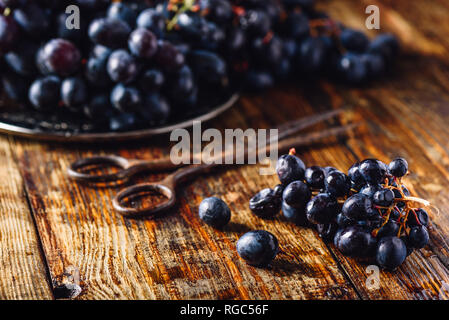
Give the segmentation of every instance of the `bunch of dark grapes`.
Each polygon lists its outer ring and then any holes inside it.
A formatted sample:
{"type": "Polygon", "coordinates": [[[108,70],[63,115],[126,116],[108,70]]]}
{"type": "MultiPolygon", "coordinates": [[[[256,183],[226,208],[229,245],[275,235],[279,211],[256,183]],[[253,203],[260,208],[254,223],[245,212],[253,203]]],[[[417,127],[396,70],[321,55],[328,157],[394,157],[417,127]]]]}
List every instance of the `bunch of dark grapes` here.
{"type": "Polygon", "coordinates": [[[272,189],[263,190],[250,199],[250,208],[255,215],[264,218],[272,218],[282,210],[284,217],[301,226],[314,226],[324,241],[332,241],[342,254],[375,262],[385,269],[393,270],[402,264],[410,253],[415,249],[422,249],[429,241],[429,234],[427,228],[429,220],[426,210],[413,206],[418,203],[428,205],[427,201],[412,196],[401,180],[408,172],[408,162],[402,158],[395,159],[388,165],[376,159],[367,159],[352,166],[346,174],[333,167],[322,167],[314,166],[307,168],[292,148],[289,154],[281,156],[278,161],[276,170],[282,184],[272,189]]]}
{"type": "Polygon", "coordinates": [[[110,130],[126,130],[140,126],[148,127],[164,124],[171,119],[194,112],[201,97],[213,96],[232,85],[252,90],[264,90],[279,80],[317,76],[327,76],[352,84],[360,84],[383,75],[391,68],[399,49],[398,42],[393,35],[383,34],[371,41],[361,32],[348,28],[334,21],[325,14],[314,9],[313,0],[244,0],[179,0],[157,1],[61,0],[0,0],[0,73],[3,90],[9,98],[46,114],[66,113],[82,120],[110,130]],[[71,3],[80,7],[80,29],[68,29],[66,23],[74,22],[65,11],[71,3]]]}

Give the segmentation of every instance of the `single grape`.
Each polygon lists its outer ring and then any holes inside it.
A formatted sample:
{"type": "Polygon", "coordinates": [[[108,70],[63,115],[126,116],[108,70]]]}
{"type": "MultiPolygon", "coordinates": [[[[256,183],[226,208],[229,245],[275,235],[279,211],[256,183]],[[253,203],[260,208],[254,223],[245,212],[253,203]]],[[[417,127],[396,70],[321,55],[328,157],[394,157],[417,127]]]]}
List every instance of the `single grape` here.
{"type": "Polygon", "coordinates": [[[362,161],[359,168],[362,175],[367,182],[371,184],[381,184],[385,182],[386,175],[387,173],[386,166],[382,164],[379,160],[373,159],[367,159],[363,161],[362,161]]]}
{"type": "Polygon", "coordinates": [[[145,10],[140,13],[137,19],[137,26],[140,28],[144,28],[152,32],[159,38],[163,37],[165,30],[166,23],[165,22],[165,17],[159,12],[152,8],[150,8],[145,10]]]}
{"type": "Polygon", "coordinates": [[[67,76],[72,74],[78,71],[81,65],[81,54],[77,47],[71,42],[63,39],[53,39],[48,42],[44,45],[42,49],[39,53],[40,59],[39,61],[43,64],[43,69],[47,70],[49,74],[50,73],[56,74],[60,76],[67,76]]]}
{"type": "Polygon", "coordinates": [[[110,48],[121,48],[126,46],[129,35],[131,33],[131,29],[127,23],[122,20],[118,19],[104,18],[100,18],[91,22],[88,32],[90,38],[92,42],[103,45],[110,48]]]}
{"type": "Polygon", "coordinates": [[[342,209],[342,213],[348,218],[352,220],[365,220],[369,218],[369,217],[373,215],[373,206],[372,202],[369,197],[361,193],[356,193],[347,199],[344,203],[342,209]]]}
{"type": "Polygon", "coordinates": [[[358,161],[357,163],[353,164],[348,171],[348,175],[351,180],[354,184],[354,185],[359,187],[363,185],[366,182],[361,173],[359,168],[360,164],[358,161]]]}
{"type": "Polygon", "coordinates": [[[157,69],[149,69],[145,71],[144,71],[139,79],[138,84],[140,89],[144,92],[157,92],[161,89],[165,82],[165,77],[163,73],[159,70],[157,69]]]}
{"type": "Polygon", "coordinates": [[[250,210],[256,215],[262,218],[271,218],[280,212],[282,203],[281,196],[271,189],[267,188],[262,190],[255,195],[250,199],[249,206],[250,210]]]}
{"type": "Polygon", "coordinates": [[[337,200],[329,194],[325,193],[320,193],[309,201],[306,207],[306,211],[307,217],[309,221],[315,224],[326,224],[331,222],[335,219],[339,212],[339,208],[337,200]]]}
{"type": "Polygon", "coordinates": [[[389,236],[391,237],[386,237],[379,240],[377,248],[376,259],[377,263],[383,268],[390,270],[393,270],[400,266],[405,260],[407,256],[407,248],[404,242],[400,238],[393,236],[389,236]]]}
{"type": "Polygon", "coordinates": [[[120,2],[113,2],[109,7],[106,14],[107,18],[113,19],[117,19],[121,20],[125,22],[130,26],[134,26],[137,16],[134,10],[129,7],[126,3],[120,2]]]}
{"type": "Polygon", "coordinates": [[[193,71],[198,78],[200,84],[205,85],[217,85],[224,86],[227,82],[227,66],[225,61],[221,57],[214,53],[209,51],[200,50],[196,50],[189,53],[188,58],[189,63],[193,71]]]}
{"type": "Polygon", "coordinates": [[[287,185],[292,182],[299,180],[303,180],[306,168],[305,165],[301,159],[294,155],[286,154],[288,155],[282,155],[278,160],[276,166],[276,171],[280,181],[283,185],[287,185]]]}
{"type": "Polygon", "coordinates": [[[269,232],[262,230],[256,230],[245,233],[237,242],[236,247],[239,256],[242,258],[249,264],[258,267],[265,267],[269,265],[279,252],[279,244],[277,239],[274,235],[269,232]]]}
{"type": "Polygon", "coordinates": [[[166,71],[172,72],[178,70],[183,66],[185,62],[185,58],[183,54],[174,46],[170,42],[166,41],[158,41],[158,48],[156,53],[154,57],[157,66],[162,68],[166,71]]]}
{"type": "Polygon", "coordinates": [[[408,238],[408,243],[413,247],[417,249],[419,249],[425,247],[428,243],[430,238],[429,235],[427,228],[424,226],[416,226],[411,228],[408,238]]]}
{"type": "Polygon", "coordinates": [[[377,234],[377,238],[383,238],[389,236],[397,236],[400,227],[399,224],[397,222],[391,219],[385,224],[385,225],[380,228],[377,234]]]}
{"type": "Polygon", "coordinates": [[[298,51],[298,61],[301,69],[309,73],[319,72],[324,66],[326,59],[327,53],[327,49],[325,44],[321,38],[315,37],[310,37],[301,42],[298,51]]]}
{"type": "Polygon", "coordinates": [[[140,28],[133,31],[130,35],[128,42],[128,46],[131,53],[136,56],[140,58],[149,59],[155,55],[158,48],[156,36],[152,32],[144,28],[140,28]]]}
{"type": "Polygon", "coordinates": [[[284,189],[282,198],[285,203],[290,206],[296,208],[304,208],[310,200],[311,196],[311,192],[308,187],[304,182],[300,181],[293,181],[284,189]]]}
{"type": "Polygon", "coordinates": [[[407,161],[403,158],[396,158],[390,163],[388,167],[389,171],[390,174],[396,177],[403,177],[408,171],[408,165],[407,161]]]}
{"type": "Polygon", "coordinates": [[[55,76],[45,76],[47,77],[40,78],[34,81],[29,90],[28,96],[31,103],[36,109],[41,110],[48,110],[53,109],[58,106],[60,100],[61,82],[59,78],[55,76]]]}
{"type": "Polygon", "coordinates": [[[199,207],[199,216],[201,220],[215,228],[221,228],[228,224],[231,218],[231,212],[227,204],[222,200],[216,197],[211,197],[203,200],[199,207]]]}
{"type": "Polygon", "coordinates": [[[86,84],[82,78],[76,77],[67,78],[62,81],[61,90],[61,98],[64,103],[64,105],[73,110],[76,110],[84,105],[88,100],[88,89],[86,84]]]}
{"type": "Polygon", "coordinates": [[[139,90],[135,88],[130,86],[126,86],[122,84],[118,84],[112,89],[110,98],[112,106],[119,110],[123,112],[131,112],[135,111],[140,107],[142,103],[142,99],[139,90]]]}
{"type": "Polygon", "coordinates": [[[348,176],[347,176],[343,173],[339,171],[333,171],[326,176],[325,181],[325,191],[335,197],[342,197],[348,194],[350,190],[351,186],[351,182],[348,176]]]}
{"type": "Polygon", "coordinates": [[[359,226],[351,226],[342,230],[342,231],[338,236],[336,243],[337,248],[341,251],[341,253],[347,256],[358,257],[367,257],[371,256],[374,252],[376,245],[376,239],[368,232],[363,228],[359,226]]]}
{"type": "Polygon", "coordinates": [[[246,75],[245,81],[246,89],[249,91],[254,91],[259,92],[269,88],[273,86],[274,84],[274,78],[269,72],[256,70],[250,70],[246,75]]]}
{"type": "Polygon", "coordinates": [[[85,75],[87,80],[91,86],[103,88],[111,86],[111,80],[108,73],[107,69],[107,65],[110,55],[112,51],[106,47],[100,45],[96,45],[93,50],[89,58],[86,63],[85,68],[85,75]]]}
{"type": "Polygon", "coordinates": [[[135,79],[138,74],[138,68],[137,63],[133,57],[125,50],[119,49],[120,50],[113,51],[109,57],[107,64],[107,71],[110,77],[114,82],[129,83],[135,79]]]}
{"type": "Polygon", "coordinates": [[[305,179],[310,188],[316,189],[320,189],[318,190],[324,189],[325,172],[324,172],[323,168],[322,168],[318,166],[312,166],[308,168],[307,168],[305,172],[305,179]]]}
{"type": "Polygon", "coordinates": [[[146,123],[154,125],[161,125],[166,123],[171,113],[171,109],[170,105],[164,97],[159,94],[155,93],[149,93],[144,97],[142,105],[138,112],[141,117],[146,123]]]}

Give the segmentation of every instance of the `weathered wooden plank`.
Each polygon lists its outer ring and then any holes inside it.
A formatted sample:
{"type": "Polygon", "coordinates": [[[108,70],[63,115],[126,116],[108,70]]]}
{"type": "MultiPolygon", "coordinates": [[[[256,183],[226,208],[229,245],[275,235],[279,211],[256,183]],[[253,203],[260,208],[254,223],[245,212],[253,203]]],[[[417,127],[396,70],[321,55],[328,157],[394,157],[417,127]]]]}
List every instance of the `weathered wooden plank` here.
{"type": "Polygon", "coordinates": [[[39,246],[39,241],[30,210],[23,187],[23,182],[12,154],[7,137],[0,137],[0,175],[2,182],[0,186],[0,299],[52,299],[52,294],[47,279],[45,265],[39,246]]]}
{"type": "MultiPolygon", "coordinates": [[[[76,158],[98,152],[118,153],[127,157],[153,158],[160,157],[162,150],[153,147],[138,145],[119,149],[78,151],[66,148],[17,140],[15,144],[15,150],[26,184],[52,277],[56,282],[70,264],[80,269],[84,293],[80,296],[85,299],[118,298],[177,299],[184,298],[261,299],[357,299],[357,295],[326,247],[312,230],[299,228],[286,222],[280,217],[271,221],[264,221],[251,214],[248,208],[248,199],[263,187],[277,185],[277,178],[273,176],[260,176],[256,165],[219,170],[210,176],[200,177],[182,189],[179,208],[172,214],[157,220],[126,220],[112,210],[110,200],[117,190],[109,189],[95,190],[69,181],[66,172],[68,165],[76,158]],[[280,256],[270,270],[253,268],[247,265],[236,254],[235,243],[239,236],[250,229],[266,229],[277,235],[285,250],[296,257],[280,256]],[[196,214],[201,198],[212,195],[220,196],[230,204],[233,215],[231,224],[221,232],[202,224],[196,214]]],[[[312,112],[312,108],[299,96],[283,93],[284,99],[289,99],[298,108],[290,108],[273,117],[267,116],[269,110],[277,104],[277,93],[273,91],[272,95],[244,99],[232,110],[208,125],[220,128],[246,126],[245,121],[249,119],[262,127],[312,112]]],[[[321,148],[323,153],[333,154],[339,146],[321,148]]]]}

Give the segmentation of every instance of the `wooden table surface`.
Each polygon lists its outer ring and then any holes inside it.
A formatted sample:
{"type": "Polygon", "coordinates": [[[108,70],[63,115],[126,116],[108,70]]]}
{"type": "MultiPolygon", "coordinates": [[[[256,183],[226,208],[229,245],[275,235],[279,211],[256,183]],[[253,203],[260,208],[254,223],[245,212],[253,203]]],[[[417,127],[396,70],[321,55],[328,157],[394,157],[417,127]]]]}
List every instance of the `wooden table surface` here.
{"type": "MultiPolygon", "coordinates": [[[[118,189],[92,189],[69,181],[66,172],[68,165],[79,157],[102,153],[149,159],[162,157],[168,153],[167,138],[117,146],[73,146],[35,142],[3,136],[0,140],[0,299],[44,299],[67,298],[67,293],[56,289],[67,280],[65,274],[74,269],[79,269],[82,291],[78,299],[424,299],[449,298],[449,292],[449,104],[449,2],[442,0],[413,1],[397,0],[334,0],[320,2],[320,6],[349,26],[361,28],[364,24],[366,5],[377,4],[381,9],[381,29],[395,32],[403,42],[404,50],[395,74],[387,79],[364,88],[350,88],[325,82],[274,89],[257,96],[246,95],[229,111],[206,125],[215,128],[271,128],[288,120],[335,108],[347,108],[349,113],[341,121],[363,121],[362,128],[348,138],[297,151],[307,165],[332,165],[345,171],[356,160],[372,157],[387,161],[399,155],[408,159],[411,173],[405,181],[414,195],[427,199],[440,210],[431,210],[430,246],[413,253],[395,273],[381,271],[379,289],[367,287],[367,265],[343,256],[331,245],[325,244],[313,230],[299,227],[285,221],[281,216],[272,221],[265,221],[252,215],[247,207],[250,197],[262,188],[278,184],[276,176],[259,176],[259,166],[230,167],[195,179],[181,188],[179,207],[171,214],[159,220],[127,220],[112,210],[111,199],[118,189]],[[236,254],[235,243],[239,236],[250,229],[265,229],[276,235],[286,251],[295,257],[279,256],[271,269],[259,269],[248,266],[236,254]],[[231,224],[221,232],[200,223],[197,213],[199,202],[206,196],[219,196],[229,204],[233,214],[231,224]]],[[[154,180],[160,177],[146,176],[146,180],[154,180]]]]}

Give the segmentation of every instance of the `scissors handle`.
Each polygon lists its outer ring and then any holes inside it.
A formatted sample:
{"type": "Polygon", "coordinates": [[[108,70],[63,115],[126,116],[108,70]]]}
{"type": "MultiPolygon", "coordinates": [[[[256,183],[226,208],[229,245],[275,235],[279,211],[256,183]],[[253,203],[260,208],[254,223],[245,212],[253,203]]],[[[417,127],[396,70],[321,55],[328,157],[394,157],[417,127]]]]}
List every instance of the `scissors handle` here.
{"type": "Polygon", "coordinates": [[[157,172],[174,169],[181,166],[173,163],[169,158],[147,161],[134,159],[129,160],[119,156],[108,155],[106,156],[97,156],[80,159],[71,164],[70,168],[68,170],[69,177],[81,182],[94,183],[126,182],[129,178],[138,173],[144,171],[150,171],[157,172]],[[81,170],[89,167],[95,165],[106,167],[118,167],[119,171],[115,173],[96,174],[83,172],[81,170]]]}
{"type": "Polygon", "coordinates": [[[116,211],[127,217],[149,217],[154,216],[162,212],[170,209],[174,207],[177,201],[176,192],[177,185],[193,176],[206,172],[218,165],[216,164],[202,164],[198,165],[194,165],[179,169],[173,173],[169,175],[163,180],[159,182],[149,183],[143,183],[128,187],[123,190],[116,195],[113,200],[113,206],[116,211]],[[166,200],[152,207],[136,208],[131,205],[128,205],[126,200],[132,200],[146,193],[150,193],[162,195],[166,200]]]}

